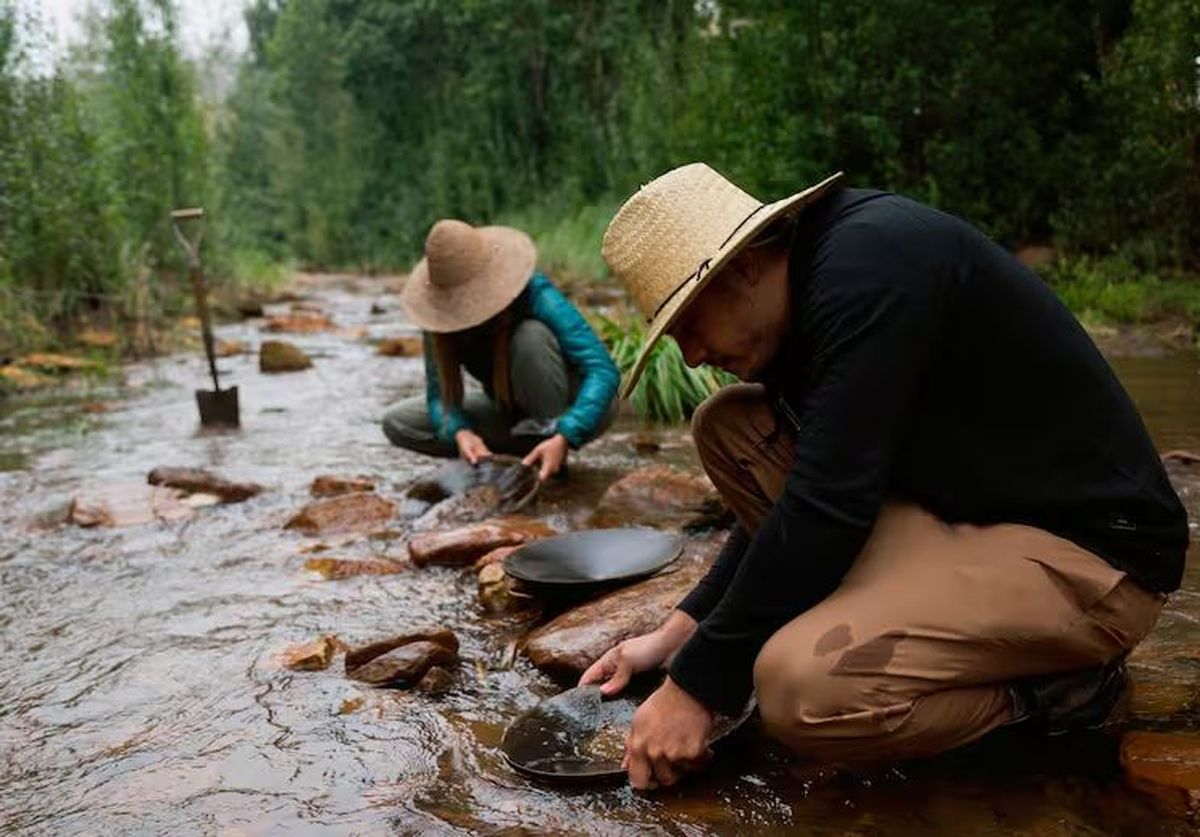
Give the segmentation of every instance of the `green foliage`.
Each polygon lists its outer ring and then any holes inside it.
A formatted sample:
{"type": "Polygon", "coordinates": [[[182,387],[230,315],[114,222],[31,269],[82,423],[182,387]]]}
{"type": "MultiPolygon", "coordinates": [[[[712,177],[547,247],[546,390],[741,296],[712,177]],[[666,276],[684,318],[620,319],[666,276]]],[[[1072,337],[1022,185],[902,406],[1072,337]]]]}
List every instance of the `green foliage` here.
{"type": "MultiPolygon", "coordinates": [[[[683,421],[708,397],[721,387],[735,380],[731,375],[706,366],[692,368],[687,365],[678,346],[672,338],[664,337],[655,345],[642,375],[631,396],[631,401],[638,415],[648,420],[675,423],[683,421]]],[[[599,333],[623,376],[633,367],[645,338],[645,331],[638,321],[625,326],[602,316],[599,320],[599,333]]]]}
{"type": "Polygon", "coordinates": [[[554,207],[551,203],[544,206],[533,206],[501,215],[495,222],[524,230],[533,238],[538,247],[540,265],[557,277],[568,279],[598,280],[607,275],[607,268],[600,254],[603,235],[619,204],[613,201],[585,205],[574,209],[554,207]]]}
{"type": "Polygon", "coordinates": [[[1131,258],[1119,256],[1096,258],[1085,256],[1061,259],[1043,271],[1045,278],[1069,307],[1086,319],[1122,324],[1138,324],[1170,319],[1180,319],[1193,323],[1200,323],[1200,282],[1194,276],[1148,273],[1141,271],[1131,258]]]}

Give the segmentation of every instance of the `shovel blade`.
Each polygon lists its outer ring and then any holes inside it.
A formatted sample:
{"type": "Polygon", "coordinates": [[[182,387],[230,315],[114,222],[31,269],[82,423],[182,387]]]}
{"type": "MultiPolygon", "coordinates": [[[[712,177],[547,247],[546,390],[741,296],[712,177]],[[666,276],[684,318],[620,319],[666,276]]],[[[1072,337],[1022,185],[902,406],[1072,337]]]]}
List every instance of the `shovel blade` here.
{"type": "Polygon", "coordinates": [[[238,394],[238,388],[234,386],[223,390],[210,391],[206,390],[196,390],[195,394],[200,413],[201,425],[205,427],[224,427],[235,428],[240,426],[238,394]]]}

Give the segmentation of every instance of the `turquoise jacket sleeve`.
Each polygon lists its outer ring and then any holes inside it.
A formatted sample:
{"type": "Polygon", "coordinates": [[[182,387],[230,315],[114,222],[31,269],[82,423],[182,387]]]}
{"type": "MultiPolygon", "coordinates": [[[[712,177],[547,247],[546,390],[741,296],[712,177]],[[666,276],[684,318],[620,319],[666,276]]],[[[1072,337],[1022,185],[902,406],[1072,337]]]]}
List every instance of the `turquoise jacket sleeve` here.
{"type": "Polygon", "coordinates": [[[423,333],[423,347],[426,381],[426,399],[428,412],[437,437],[443,441],[453,441],[458,430],[471,427],[469,421],[461,407],[444,410],[440,398],[440,383],[433,348],[432,338],[429,333],[423,333]]]}
{"type": "Polygon", "coordinates": [[[557,419],[556,430],[566,438],[571,448],[577,449],[595,437],[610,408],[620,380],[619,372],[603,344],[581,314],[543,274],[535,273],[530,283],[530,315],[547,325],[555,335],[566,361],[581,377],[580,389],[572,406],[557,419]]]}

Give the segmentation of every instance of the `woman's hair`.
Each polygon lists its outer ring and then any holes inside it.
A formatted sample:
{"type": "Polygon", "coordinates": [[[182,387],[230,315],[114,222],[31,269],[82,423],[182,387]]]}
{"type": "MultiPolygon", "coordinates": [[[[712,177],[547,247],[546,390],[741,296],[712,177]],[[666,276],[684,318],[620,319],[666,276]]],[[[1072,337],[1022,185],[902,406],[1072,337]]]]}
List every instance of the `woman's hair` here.
{"type": "Polygon", "coordinates": [[[492,387],[494,396],[504,410],[511,411],[513,405],[511,388],[510,347],[514,318],[511,306],[481,325],[465,331],[431,335],[435,362],[439,380],[440,398],[444,408],[462,407],[464,395],[464,384],[462,370],[462,354],[466,343],[473,339],[491,339],[492,357],[492,387]]]}

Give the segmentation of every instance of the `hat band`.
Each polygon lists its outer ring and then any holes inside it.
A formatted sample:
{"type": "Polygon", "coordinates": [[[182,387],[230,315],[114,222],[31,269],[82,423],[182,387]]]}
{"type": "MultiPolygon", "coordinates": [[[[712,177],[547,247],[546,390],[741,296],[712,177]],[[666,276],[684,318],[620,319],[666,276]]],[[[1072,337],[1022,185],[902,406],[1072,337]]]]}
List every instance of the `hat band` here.
{"type": "MultiPolygon", "coordinates": [[[[708,269],[713,257],[709,257],[700,262],[694,271],[681,281],[671,293],[660,303],[651,316],[647,318],[647,323],[651,323],[656,316],[671,302],[688,283],[694,280],[699,280],[708,269]]],[[[725,248],[741,228],[750,221],[752,217],[768,205],[764,203],[755,208],[738,223],[717,249],[719,251],[725,248]]]]}

